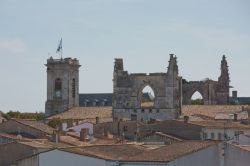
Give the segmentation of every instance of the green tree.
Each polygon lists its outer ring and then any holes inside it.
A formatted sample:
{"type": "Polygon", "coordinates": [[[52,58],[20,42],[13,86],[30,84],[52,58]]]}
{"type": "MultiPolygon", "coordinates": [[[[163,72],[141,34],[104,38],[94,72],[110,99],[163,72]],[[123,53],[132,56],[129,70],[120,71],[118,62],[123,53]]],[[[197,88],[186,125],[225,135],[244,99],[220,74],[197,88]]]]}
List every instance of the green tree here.
{"type": "Polygon", "coordinates": [[[193,105],[204,105],[204,103],[203,99],[194,99],[196,100],[192,100],[191,103],[193,105]]]}
{"type": "Polygon", "coordinates": [[[48,122],[48,124],[49,126],[55,128],[59,127],[62,123],[61,119],[59,118],[54,118],[52,119],[48,122]]]}

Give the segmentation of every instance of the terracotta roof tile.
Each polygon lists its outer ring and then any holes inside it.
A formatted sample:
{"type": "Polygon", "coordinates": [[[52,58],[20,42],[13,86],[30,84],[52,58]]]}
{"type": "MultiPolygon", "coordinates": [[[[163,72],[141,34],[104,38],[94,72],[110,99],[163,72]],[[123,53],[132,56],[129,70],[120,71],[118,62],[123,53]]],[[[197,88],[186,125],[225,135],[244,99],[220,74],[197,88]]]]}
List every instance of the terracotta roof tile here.
{"type": "Polygon", "coordinates": [[[103,145],[91,146],[81,147],[62,149],[62,150],[73,153],[89,156],[92,156],[98,158],[110,160],[126,160],[130,157],[137,155],[144,152],[145,150],[145,148],[138,146],[123,144],[125,145],[103,145]]]}
{"type": "Polygon", "coordinates": [[[27,141],[23,142],[18,142],[18,143],[29,146],[35,148],[46,149],[50,149],[53,147],[51,145],[38,141],[27,141]]]}
{"type": "Polygon", "coordinates": [[[192,116],[196,116],[201,118],[204,117],[209,118],[209,117],[214,119],[216,115],[216,114],[221,113],[226,113],[228,114],[233,113],[237,113],[242,111],[242,109],[243,105],[185,105],[182,107],[182,111],[183,115],[186,115],[192,117],[192,116]]]}
{"type": "Polygon", "coordinates": [[[218,144],[220,142],[210,141],[182,141],[184,142],[179,142],[169,145],[150,151],[145,152],[133,157],[128,160],[132,161],[136,161],[139,162],[146,161],[151,162],[149,161],[162,162],[169,162],[174,160],[180,157],[193,153],[206,148],[210,146],[218,144]]]}
{"type": "Polygon", "coordinates": [[[120,145],[102,145],[82,147],[69,148],[61,149],[61,150],[82,155],[103,159],[116,161],[141,162],[168,162],[189,154],[219,143],[220,142],[212,141],[182,141],[184,142],[180,142],[169,145],[159,147],[161,148],[153,149],[147,148],[143,146],[135,145],[124,144],[120,145]]]}
{"type": "Polygon", "coordinates": [[[112,121],[112,107],[74,107],[68,111],[52,116],[47,119],[59,118],[63,120],[71,119],[84,120],[84,122],[92,122],[94,123],[96,119],[96,117],[99,117],[101,123],[102,122],[108,122],[112,121]]]}
{"type": "Polygon", "coordinates": [[[24,125],[27,125],[28,126],[44,132],[51,135],[52,133],[53,135],[53,130],[54,130],[53,128],[41,122],[35,120],[31,120],[15,119],[10,119],[13,120],[24,125]]]}

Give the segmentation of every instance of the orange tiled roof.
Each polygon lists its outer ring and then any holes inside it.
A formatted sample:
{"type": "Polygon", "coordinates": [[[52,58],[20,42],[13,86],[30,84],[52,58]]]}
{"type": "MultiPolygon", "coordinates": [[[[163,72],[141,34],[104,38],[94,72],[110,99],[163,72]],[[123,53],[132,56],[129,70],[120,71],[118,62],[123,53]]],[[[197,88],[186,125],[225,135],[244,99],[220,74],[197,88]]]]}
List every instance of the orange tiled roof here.
{"type": "Polygon", "coordinates": [[[51,135],[52,133],[53,135],[53,130],[54,130],[53,128],[41,122],[35,120],[31,120],[15,119],[10,119],[13,120],[24,125],[27,125],[28,126],[44,132],[51,135]]]}
{"type": "Polygon", "coordinates": [[[112,107],[74,107],[68,111],[52,116],[46,119],[48,119],[59,118],[63,120],[70,119],[84,120],[84,121],[88,122],[92,122],[94,123],[96,119],[96,117],[99,117],[101,123],[102,122],[108,122],[112,121],[112,107]]]}
{"type": "Polygon", "coordinates": [[[87,156],[103,159],[117,161],[140,162],[168,162],[189,154],[219,143],[220,142],[212,141],[182,141],[184,142],[180,142],[169,145],[163,146],[159,148],[155,149],[152,149],[137,145],[128,144],[116,145],[98,145],[94,146],[78,147],[61,149],[61,150],[82,155],[87,156]]]}
{"type": "Polygon", "coordinates": [[[233,113],[237,113],[242,111],[242,105],[185,105],[182,107],[182,111],[183,115],[186,115],[191,117],[194,116],[194,117],[196,116],[200,118],[201,118],[201,116],[208,118],[210,118],[214,119],[216,115],[216,114],[221,113],[226,113],[228,114],[233,113]]]}

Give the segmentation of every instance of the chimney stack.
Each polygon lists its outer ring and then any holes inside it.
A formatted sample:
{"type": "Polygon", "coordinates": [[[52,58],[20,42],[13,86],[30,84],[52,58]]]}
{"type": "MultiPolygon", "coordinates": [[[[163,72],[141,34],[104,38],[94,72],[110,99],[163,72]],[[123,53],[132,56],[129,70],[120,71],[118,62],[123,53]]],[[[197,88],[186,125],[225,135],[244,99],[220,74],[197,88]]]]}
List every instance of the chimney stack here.
{"type": "Polygon", "coordinates": [[[59,131],[58,130],[54,130],[53,133],[52,137],[52,141],[56,143],[57,145],[59,142],[60,138],[59,131]]]}
{"type": "Polygon", "coordinates": [[[68,121],[67,119],[67,128],[73,127],[73,119],[69,119],[68,121]]]}
{"type": "Polygon", "coordinates": [[[96,117],[96,124],[99,124],[99,119],[100,121],[99,117],[96,117]]]}
{"type": "Polygon", "coordinates": [[[238,118],[238,116],[235,112],[234,114],[234,122],[237,122],[238,118]]]}
{"type": "Polygon", "coordinates": [[[89,130],[88,128],[82,128],[80,132],[80,141],[86,142],[88,140],[89,130]]]}

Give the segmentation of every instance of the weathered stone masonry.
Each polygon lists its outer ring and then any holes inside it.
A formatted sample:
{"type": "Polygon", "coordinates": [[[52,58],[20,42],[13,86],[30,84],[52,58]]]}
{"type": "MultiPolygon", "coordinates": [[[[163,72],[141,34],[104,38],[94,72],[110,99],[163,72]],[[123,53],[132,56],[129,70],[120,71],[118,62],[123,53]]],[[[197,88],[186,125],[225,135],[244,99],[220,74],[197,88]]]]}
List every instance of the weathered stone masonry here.
{"type": "Polygon", "coordinates": [[[67,111],[71,108],[77,106],[79,106],[79,69],[80,65],[78,60],[76,59],[67,58],[61,59],[53,59],[52,57],[47,60],[47,99],[45,106],[45,110],[46,116],[48,116],[67,111]]]}
{"type": "Polygon", "coordinates": [[[228,67],[225,55],[224,54],[221,63],[221,74],[217,81],[215,81],[208,79],[204,81],[193,81],[187,82],[183,81],[182,87],[183,91],[182,90],[183,104],[186,105],[191,104],[191,98],[193,94],[197,91],[202,95],[204,102],[204,104],[209,105],[225,105],[229,104],[229,90],[230,86],[229,85],[230,81],[228,67]]]}
{"type": "Polygon", "coordinates": [[[177,58],[172,54],[170,54],[169,64],[167,73],[151,73],[148,75],[144,73],[130,74],[126,71],[124,71],[122,59],[115,59],[114,71],[113,76],[113,118],[117,120],[124,119],[139,120],[148,121],[151,119],[166,120],[175,119],[179,117],[181,113],[181,104],[182,78],[178,76],[178,71],[177,58]],[[155,100],[153,108],[141,108],[142,93],[143,87],[150,86],[153,90],[155,94],[155,100]]]}

